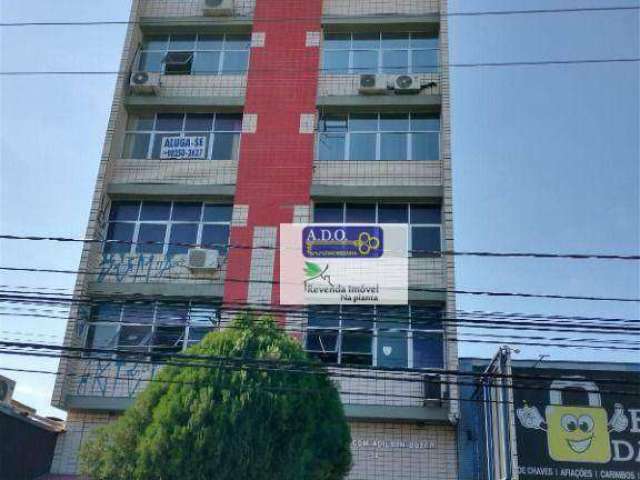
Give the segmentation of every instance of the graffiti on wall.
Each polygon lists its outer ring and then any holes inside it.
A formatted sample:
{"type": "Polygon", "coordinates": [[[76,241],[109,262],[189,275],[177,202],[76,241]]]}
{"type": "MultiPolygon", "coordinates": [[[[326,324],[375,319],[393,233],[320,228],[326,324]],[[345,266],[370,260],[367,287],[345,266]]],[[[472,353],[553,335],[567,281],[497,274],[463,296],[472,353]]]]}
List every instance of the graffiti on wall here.
{"type": "Polygon", "coordinates": [[[150,366],[113,360],[105,359],[106,360],[88,361],[82,369],[77,383],[76,394],[86,396],[117,397],[133,398],[148,385],[149,381],[154,378],[159,366],[155,365],[150,366]]]}
{"type": "Polygon", "coordinates": [[[182,255],[138,254],[133,255],[123,254],[104,255],[98,268],[97,282],[139,282],[143,283],[179,276],[188,276],[189,272],[186,256],[182,255]]]}

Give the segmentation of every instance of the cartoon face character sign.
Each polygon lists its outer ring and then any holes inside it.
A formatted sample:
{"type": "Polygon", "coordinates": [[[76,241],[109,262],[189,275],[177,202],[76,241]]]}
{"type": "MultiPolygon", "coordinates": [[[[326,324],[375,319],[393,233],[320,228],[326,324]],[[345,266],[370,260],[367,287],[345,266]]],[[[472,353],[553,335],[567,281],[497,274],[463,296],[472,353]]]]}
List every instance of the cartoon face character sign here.
{"type": "Polygon", "coordinates": [[[612,419],[607,423],[607,411],[602,407],[600,394],[595,383],[577,379],[575,380],[557,380],[551,383],[550,402],[545,411],[544,419],[536,407],[525,406],[515,410],[522,427],[547,431],[547,441],[549,454],[552,459],[558,461],[596,463],[608,463],[611,459],[610,431],[623,432],[628,426],[629,422],[622,405],[616,403],[612,419]],[[567,388],[582,389],[588,392],[589,400],[589,406],[562,405],[562,391],[567,388]]]}

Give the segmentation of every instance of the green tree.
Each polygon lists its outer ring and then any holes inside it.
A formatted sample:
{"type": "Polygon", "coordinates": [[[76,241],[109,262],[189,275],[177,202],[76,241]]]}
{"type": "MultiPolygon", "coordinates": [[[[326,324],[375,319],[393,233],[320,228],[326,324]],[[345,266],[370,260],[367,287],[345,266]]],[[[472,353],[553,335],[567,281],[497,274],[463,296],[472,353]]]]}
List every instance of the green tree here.
{"type": "Polygon", "coordinates": [[[192,365],[198,362],[207,363],[208,367],[167,365],[138,397],[133,405],[115,422],[97,430],[95,435],[83,445],[80,455],[81,472],[95,480],[331,480],[345,479],[351,466],[350,433],[338,392],[326,372],[317,364],[298,364],[308,360],[299,343],[280,330],[271,318],[242,315],[228,328],[209,334],[201,343],[189,349],[188,354],[242,359],[235,362],[193,359],[179,360],[192,365]]]}

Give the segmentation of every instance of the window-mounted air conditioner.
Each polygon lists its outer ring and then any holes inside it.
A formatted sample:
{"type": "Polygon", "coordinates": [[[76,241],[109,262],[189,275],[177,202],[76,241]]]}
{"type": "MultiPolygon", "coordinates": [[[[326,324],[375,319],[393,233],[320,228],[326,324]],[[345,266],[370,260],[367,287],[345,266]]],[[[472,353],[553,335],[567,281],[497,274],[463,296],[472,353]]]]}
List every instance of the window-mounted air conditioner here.
{"type": "Polygon", "coordinates": [[[396,76],[393,80],[393,88],[396,93],[401,94],[415,94],[420,92],[421,88],[421,82],[418,76],[414,75],[407,75],[405,74],[396,76]]]}
{"type": "Polygon", "coordinates": [[[203,14],[207,16],[229,16],[233,15],[234,7],[234,0],[203,0],[203,14]]]}
{"type": "Polygon", "coordinates": [[[219,266],[219,250],[214,250],[199,248],[193,248],[188,250],[188,269],[196,271],[203,271],[216,270],[219,266]]]}
{"type": "Polygon", "coordinates": [[[133,93],[148,94],[154,95],[159,93],[160,89],[160,73],[154,72],[144,72],[132,72],[130,79],[130,88],[133,93]]]}
{"type": "Polygon", "coordinates": [[[363,94],[374,95],[386,94],[388,89],[387,84],[386,78],[382,75],[370,74],[361,74],[359,81],[359,93],[363,94]]]}
{"type": "Polygon", "coordinates": [[[426,374],[423,379],[424,404],[429,405],[440,404],[443,398],[442,389],[443,386],[441,376],[437,374],[426,374]]]}
{"type": "Polygon", "coordinates": [[[5,377],[0,376],[0,403],[10,405],[12,397],[15,386],[15,381],[5,377]]]}

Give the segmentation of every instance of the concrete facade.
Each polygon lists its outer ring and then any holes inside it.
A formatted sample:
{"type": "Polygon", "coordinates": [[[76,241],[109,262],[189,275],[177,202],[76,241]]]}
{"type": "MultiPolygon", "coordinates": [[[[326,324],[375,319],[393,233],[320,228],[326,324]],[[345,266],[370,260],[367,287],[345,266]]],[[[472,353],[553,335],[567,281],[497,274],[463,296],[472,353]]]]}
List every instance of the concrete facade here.
{"type": "MultiPolygon", "coordinates": [[[[315,202],[412,202],[441,205],[442,250],[453,250],[453,224],[450,131],[447,0],[235,0],[233,17],[203,17],[202,0],[134,0],[88,223],[86,238],[107,239],[111,206],[116,201],[182,201],[232,205],[229,244],[253,247],[229,249],[217,270],[198,272],[187,267],[187,254],[129,252],[105,257],[100,243],[87,244],[83,251],[74,295],[95,298],[137,295],[160,296],[221,304],[278,304],[279,265],[276,252],[278,224],[311,221],[315,202]],[[413,95],[364,96],[358,93],[359,74],[329,74],[320,68],[323,49],[323,32],[408,32],[427,32],[439,38],[439,72],[418,75],[426,88],[413,95]],[[316,156],[319,114],[347,112],[434,113],[440,117],[439,158],[428,161],[322,161],[316,156]],[[237,158],[173,160],[128,158],[125,152],[126,133],[131,119],[161,113],[243,113],[237,158]],[[251,34],[248,72],[225,75],[162,75],[157,95],[137,95],[129,89],[130,68],[139,60],[139,45],[152,35],[191,34],[251,34]]],[[[352,428],[354,463],[351,479],[457,479],[456,426],[458,411],[455,377],[442,376],[444,399],[436,404],[425,402],[424,373],[414,370],[389,370],[366,368],[368,378],[336,377],[352,428]]],[[[113,421],[147,384],[159,367],[153,364],[131,363],[108,357],[96,359],[63,359],[51,403],[68,411],[67,432],[59,437],[51,473],[76,474],[78,449],[95,427],[113,421]]],[[[448,318],[455,314],[453,258],[449,256],[410,258],[410,300],[441,306],[448,318]]],[[[64,345],[79,347],[87,346],[87,319],[80,306],[71,309],[64,345]]],[[[457,369],[456,326],[446,322],[443,333],[443,369],[457,369]]],[[[304,343],[307,318],[301,312],[288,314],[283,326],[304,343]]],[[[341,374],[352,371],[339,366],[341,374]]]]}

